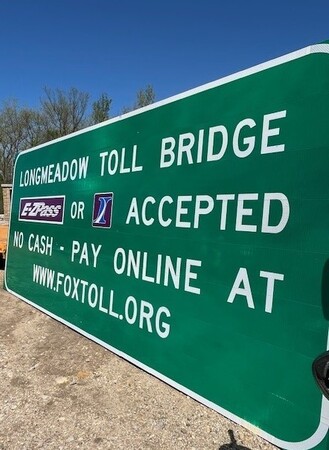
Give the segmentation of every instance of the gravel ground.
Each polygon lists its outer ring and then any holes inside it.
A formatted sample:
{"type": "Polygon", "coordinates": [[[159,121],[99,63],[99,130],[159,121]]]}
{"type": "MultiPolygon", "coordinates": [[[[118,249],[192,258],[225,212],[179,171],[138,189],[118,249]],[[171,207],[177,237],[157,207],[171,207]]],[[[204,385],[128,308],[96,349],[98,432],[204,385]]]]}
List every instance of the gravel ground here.
{"type": "MultiPolygon", "coordinates": [[[[162,382],[107,350],[47,316],[1,289],[0,300],[0,450],[65,449],[101,449],[208,450],[254,450],[261,449],[268,450],[276,448],[262,439],[162,382]]],[[[3,271],[0,271],[0,282],[2,287],[3,271]]]]}

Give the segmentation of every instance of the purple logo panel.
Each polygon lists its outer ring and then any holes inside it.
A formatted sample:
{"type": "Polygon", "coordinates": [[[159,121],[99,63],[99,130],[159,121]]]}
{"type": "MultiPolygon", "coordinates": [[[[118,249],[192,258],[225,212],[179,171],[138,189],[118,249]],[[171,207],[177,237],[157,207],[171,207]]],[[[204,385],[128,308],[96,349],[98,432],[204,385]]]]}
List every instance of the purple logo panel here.
{"type": "Polygon", "coordinates": [[[93,227],[111,228],[112,218],[113,192],[112,191],[108,193],[102,193],[94,195],[93,213],[93,218],[92,223],[93,227]]]}
{"type": "Polygon", "coordinates": [[[20,200],[19,219],[21,221],[26,221],[43,222],[50,223],[63,224],[64,218],[64,210],[65,196],[57,196],[55,197],[43,197],[23,198],[20,200]]]}

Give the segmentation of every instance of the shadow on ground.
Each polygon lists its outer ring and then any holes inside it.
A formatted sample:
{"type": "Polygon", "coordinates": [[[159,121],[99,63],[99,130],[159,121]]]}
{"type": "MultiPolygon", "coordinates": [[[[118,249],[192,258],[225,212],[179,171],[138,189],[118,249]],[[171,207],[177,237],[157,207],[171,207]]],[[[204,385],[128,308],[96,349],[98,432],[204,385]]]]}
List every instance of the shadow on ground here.
{"type": "Polygon", "coordinates": [[[228,433],[230,437],[231,442],[227,444],[224,444],[217,449],[219,450],[252,450],[249,448],[238,444],[235,438],[233,430],[228,430],[228,433]]]}

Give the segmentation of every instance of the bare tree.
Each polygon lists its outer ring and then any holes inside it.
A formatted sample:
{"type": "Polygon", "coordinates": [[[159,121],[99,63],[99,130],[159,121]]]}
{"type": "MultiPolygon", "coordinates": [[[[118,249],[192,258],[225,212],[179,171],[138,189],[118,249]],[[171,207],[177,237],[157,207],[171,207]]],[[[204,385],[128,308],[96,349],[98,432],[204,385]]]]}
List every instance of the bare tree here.
{"type": "Polygon", "coordinates": [[[41,113],[38,111],[30,109],[24,109],[21,111],[22,125],[24,129],[26,143],[24,148],[30,148],[41,144],[46,142],[46,130],[45,121],[41,113]]]}
{"type": "Polygon", "coordinates": [[[124,107],[122,110],[122,114],[124,114],[137,109],[141,108],[150,104],[154,103],[156,96],[153,88],[151,85],[147,85],[145,88],[138,90],[136,96],[136,100],[133,106],[128,107],[124,107]]]}
{"type": "Polygon", "coordinates": [[[47,141],[77,131],[87,125],[86,112],[89,98],[89,94],[85,92],[82,92],[75,88],[72,88],[67,92],[63,90],[59,89],[54,90],[46,87],[44,90],[45,94],[45,98],[41,99],[41,113],[45,122],[46,134],[47,141]]]}
{"type": "Polygon", "coordinates": [[[95,101],[92,105],[91,124],[97,124],[104,121],[109,119],[110,115],[109,114],[110,108],[112,101],[109,97],[107,93],[102,93],[99,99],[95,101]]]}
{"type": "Polygon", "coordinates": [[[27,109],[23,109],[19,107],[17,102],[13,100],[5,102],[0,111],[0,178],[2,183],[8,183],[12,181],[13,168],[14,162],[19,152],[29,147],[27,126],[30,126],[29,122],[31,117],[32,111],[27,109]]]}
{"type": "Polygon", "coordinates": [[[153,88],[151,85],[147,85],[144,89],[140,89],[137,93],[136,100],[134,107],[134,109],[137,109],[151,104],[154,103],[155,99],[155,93],[153,88]]]}

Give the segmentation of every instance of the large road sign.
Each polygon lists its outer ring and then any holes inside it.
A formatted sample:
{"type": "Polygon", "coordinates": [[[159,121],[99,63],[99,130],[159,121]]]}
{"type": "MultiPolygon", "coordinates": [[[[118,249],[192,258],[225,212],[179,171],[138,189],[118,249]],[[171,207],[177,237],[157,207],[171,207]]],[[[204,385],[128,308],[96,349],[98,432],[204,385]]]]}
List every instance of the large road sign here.
{"type": "Polygon", "coordinates": [[[249,427],[278,446],[289,449],[327,448],[328,407],[312,377],[311,365],[315,357],[327,348],[329,303],[329,45],[324,42],[228,77],[197,89],[20,154],[16,162],[6,277],[7,289],[48,314],[228,417],[249,427]]]}

